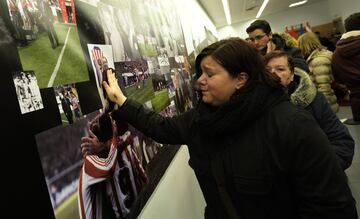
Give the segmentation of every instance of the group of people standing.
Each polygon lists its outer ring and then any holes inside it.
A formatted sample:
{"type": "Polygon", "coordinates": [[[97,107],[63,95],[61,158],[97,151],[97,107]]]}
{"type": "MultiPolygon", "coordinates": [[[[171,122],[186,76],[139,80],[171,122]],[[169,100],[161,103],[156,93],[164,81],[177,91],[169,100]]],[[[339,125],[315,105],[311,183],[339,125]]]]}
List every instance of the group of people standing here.
{"type": "Polygon", "coordinates": [[[65,89],[63,89],[60,94],[59,93],[62,108],[65,115],[70,125],[71,124],[74,122],[74,115],[76,119],[80,119],[81,115],[80,103],[79,102],[77,95],[75,95],[73,91],[65,89]]]}
{"type": "MultiPolygon", "coordinates": [[[[313,32],[307,32],[299,38],[299,48],[287,45],[285,40],[279,35],[272,34],[271,27],[266,20],[256,20],[246,30],[249,36],[248,41],[235,37],[218,41],[204,48],[197,56],[195,62],[198,101],[195,106],[182,114],[171,117],[165,117],[126,97],[121,90],[112,69],[107,70],[107,81],[103,81],[103,86],[110,101],[117,105],[110,114],[117,123],[128,123],[156,141],[165,144],[184,144],[188,146],[190,156],[189,165],[193,168],[206,202],[204,215],[206,219],[229,218],[233,219],[264,218],[302,218],[357,219],[356,202],[353,197],[344,170],[351,165],[354,153],[354,141],[346,126],[341,123],[335,113],[339,110],[330,85],[332,79],[331,72],[335,65],[330,52],[320,44],[313,32]]],[[[91,135],[82,140],[82,150],[85,155],[96,154],[96,148],[99,148],[99,136],[91,135]]],[[[355,47],[354,41],[360,38],[356,32],[344,34],[338,45],[349,43],[355,47]]],[[[346,57],[360,57],[355,48],[342,55],[340,50],[334,52],[338,59],[346,57]]],[[[347,24],[358,25],[359,13],[349,17],[345,22],[347,31],[351,31],[347,24]]],[[[350,66],[354,66],[360,62],[350,61],[346,68],[355,78],[356,72],[351,70],[350,66]]],[[[349,86],[351,92],[356,91],[349,86]]]]}
{"type": "Polygon", "coordinates": [[[13,26],[13,36],[15,40],[19,46],[25,46],[29,44],[29,41],[37,39],[38,35],[42,32],[46,32],[52,47],[54,50],[59,44],[59,40],[56,32],[54,28],[54,15],[51,8],[56,8],[55,1],[51,0],[7,0],[8,9],[13,26]]]}
{"type": "Polygon", "coordinates": [[[343,98],[350,98],[350,104],[352,111],[353,119],[347,120],[345,124],[359,124],[360,122],[359,86],[359,58],[358,33],[360,30],[359,13],[354,13],[346,19],[345,24],[346,33],[341,38],[338,42],[335,49],[325,47],[317,34],[312,32],[311,29],[303,34],[297,39],[291,38],[291,36],[284,34],[273,34],[269,24],[263,20],[258,20],[252,23],[247,29],[249,36],[248,41],[254,44],[260,52],[264,55],[272,51],[281,49],[292,57],[296,67],[300,68],[306,71],[315,85],[318,91],[324,95],[333,112],[338,112],[340,100],[336,97],[343,98]],[[335,96],[336,90],[341,90],[340,94],[335,96]]]}

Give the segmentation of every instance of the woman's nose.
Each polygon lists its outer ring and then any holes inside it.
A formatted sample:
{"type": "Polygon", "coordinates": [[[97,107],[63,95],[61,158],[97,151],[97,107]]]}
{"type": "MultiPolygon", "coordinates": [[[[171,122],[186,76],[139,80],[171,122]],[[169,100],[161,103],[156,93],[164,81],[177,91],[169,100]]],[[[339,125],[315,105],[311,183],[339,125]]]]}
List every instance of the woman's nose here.
{"type": "Polygon", "coordinates": [[[200,83],[204,81],[204,75],[206,75],[202,73],[198,79],[197,80],[198,83],[200,83]]]}

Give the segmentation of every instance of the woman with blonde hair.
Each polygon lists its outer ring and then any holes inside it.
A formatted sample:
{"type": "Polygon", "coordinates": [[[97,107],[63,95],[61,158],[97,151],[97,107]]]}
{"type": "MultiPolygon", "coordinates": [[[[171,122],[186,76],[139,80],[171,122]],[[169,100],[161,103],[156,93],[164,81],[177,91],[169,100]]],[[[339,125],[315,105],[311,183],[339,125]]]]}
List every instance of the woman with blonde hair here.
{"type": "Polygon", "coordinates": [[[331,108],[334,112],[338,112],[339,106],[337,103],[337,99],[331,86],[333,80],[333,76],[331,70],[331,62],[333,53],[322,46],[316,34],[312,32],[307,32],[300,36],[298,40],[299,48],[304,56],[309,67],[310,71],[309,73],[312,80],[315,84],[318,90],[319,91],[324,94],[331,108]]]}
{"type": "Polygon", "coordinates": [[[280,32],[282,33],[278,33],[285,41],[286,45],[293,47],[298,48],[298,43],[297,39],[296,39],[292,36],[289,34],[285,32],[280,32]]]}

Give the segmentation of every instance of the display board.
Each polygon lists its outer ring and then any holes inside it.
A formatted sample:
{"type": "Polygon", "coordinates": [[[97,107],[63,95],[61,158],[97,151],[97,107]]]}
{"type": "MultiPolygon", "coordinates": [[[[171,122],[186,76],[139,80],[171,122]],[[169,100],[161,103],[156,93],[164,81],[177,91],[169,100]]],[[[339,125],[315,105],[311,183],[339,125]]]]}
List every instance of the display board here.
{"type": "MultiPolygon", "coordinates": [[[[28,163],[23,178],[29,182],[28,188],[22,187],[19,182],[11,182],[17,189],[9,192],[9,197],[14,197],[14,202],[9,199],[7,203],[14,206],[17,201],[23,201],[28,212],[36,211],[39,218],[80,218],[81,212],[78,205],[79,195],[78,190],[80,173],[84,160],[80,149],[81,137],[88,136],[88,125],[98,114],[102,113],[106,103],[102,86],[102,73],[108,68],[114,69],[125,94],[164,116],[175,116],[193,107],[194,93],[192,87],[192,76],[189,70],[189,59],[181,26],[173,1],[150,0],[124,0],[120,1],[104,0],[6,0],[0,2],[1,14],[1,67],[4,72],[1,82],[6,91],[2,93],[9,100],[5,109],[14,120],[8,127],[9,133],[14,134],[22,127],[22,138],[18,138],[17,143],[24,146],[16,157],[28,163]],[[35,195],[38,205],[32,201],[35,195]]],[[[144,135],[130,125],[121,137],[127,145],[117,162],[130,161],[126,172],[119,172],[122,183],[118,195],[124,199],[119,201],[122,206],[119,214],[121,218],[136,218],[155,188],[179,147],[175,145],[163,145],[144,135]],[[135,174],[135,169],[142,169],[141,174],[135,174]]],[[[10,147],[9,153],[16,153],[17,149],[10,147]]],[[[11,170],[8,175],[12,180],[15,173],[11,170]]],[[[18,211],[18,215],[26,214],[18,211]]],[[[13,168],[19,167],[14,163],[13,168]]]]}

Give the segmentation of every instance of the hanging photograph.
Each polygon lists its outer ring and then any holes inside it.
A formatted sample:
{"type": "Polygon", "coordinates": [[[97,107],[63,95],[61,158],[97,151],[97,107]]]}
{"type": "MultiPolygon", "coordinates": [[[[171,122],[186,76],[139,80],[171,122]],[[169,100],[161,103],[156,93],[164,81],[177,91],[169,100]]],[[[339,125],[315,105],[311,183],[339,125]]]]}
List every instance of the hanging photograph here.
{"type": "Polygon", "coordinates": [[[97,86],[101,101],[104,107],[105,107],[105,101],[106,97],[105,96],[106,94],[104,88],[103,90],[102,82],[106,77],[105,75],[107,71],[108,68],[115,68],[113,58],[113,54],[112,47],[111,45],[89,44],[88,45],[88,51],[90,55],[92,65],[95,76],[97,86]]]}
{"type": "Polygon", "coordinates": [[[61,116],[62,124],[65,125],[71,124],[81,119],[82,115],[81,107],[80,105],[78,92],[75,86],[75,84],[71,84],[69,85],[62,85],[55,87],[54,88],[55,95],[59,110],[61,116]]]}
{"type": "Polygon", "coordinates": [[[21,112],[23,114],[42,109],[44,108],[40,91],[35,74],[33,71],[21,71],[19,72],[14,72],[13,75],[13,80],[15,87],[18,100],[21,112]]]}
{"type": "MultiPolygon", "coordinates": [[[[156,142],[125,122],[113,120],[110,115],[99,110],[89,114],[80,119],[75,123],[65,126],[59,126],[40,133],[35,136],[37,147],[54,212],[55,218],[64,219],[91,218],[90,215],[96,214],[96,218],[107,218],[111,216],[115,218],[135,218],[152,192],[158,181],[171,160],[163,158],[173,156],[177,149],[176,146],[163,145],[156,142]],[[86,155],[82,153],[80,146],[84,137],[94,137],[95,135],[100,146],[90,154],[86,155]]],[[[164,116],[172,116],[176,114],[175,109],[172,104],[161,112],[164,116]]]]}
{"type": "Polygon", "coordinates": [[[70,125],[65,126],[61,125],[40,133],[35,136],[38,151],[42,166],[43,171],[48,188],[49,194],[54,211],[55,216],[57,219],[62,218],[79,218],[78,203],[77,205],[78,197],[77,193],[78,187],[80,170],[83,164],[83,156],[80,149],[81,137],[88,135],[88,123],[94,119],[101,111],[96,111],[89,114],[85,117],[70,125]]]}
{"type": "MultiPolygon", "coordinates": [[[[138,39],[136,35],[135,28],[136,26],[133,19],[133,16],[137,7],[135,3],[131,3],[131,1],[127,0],[123,0],[121,1],[101,1],[97,3],[98,8],[99,16],[104,33],[105,40],[106,44],[112,45],[113,51],[114,62],[127,61],[134,61],[140,58],[140,49],[144,50],[141,43],[139,49],[138,43],[138,39]]],[[[154,50],[155,48],[151,49],[154,50]]]]}
{"type": "Polygon", "coordinates": [[[10,28],[18,49],[21,62],[23,69],[33,69],[38,80],[38,84],[40,88],[52,87],[58,85],[90,80],[89,75],[81,48],[76,23],[76,16],[73,0],[6,0],[10,16],[12,28],[10,28]]]}
{"type": "Polygon", "coordinates": [[[138,61],[116,62],[115,65],[115,69],[117,77],[124,86],[126,91],[127,96],[132,99],[136,100],[141,103],[145,103],[145,102],[150,100],[150,99],[154,98],[154,91],[153,87],[152,78],[148,68],[146,60],[140,60],[138,61]]]}

